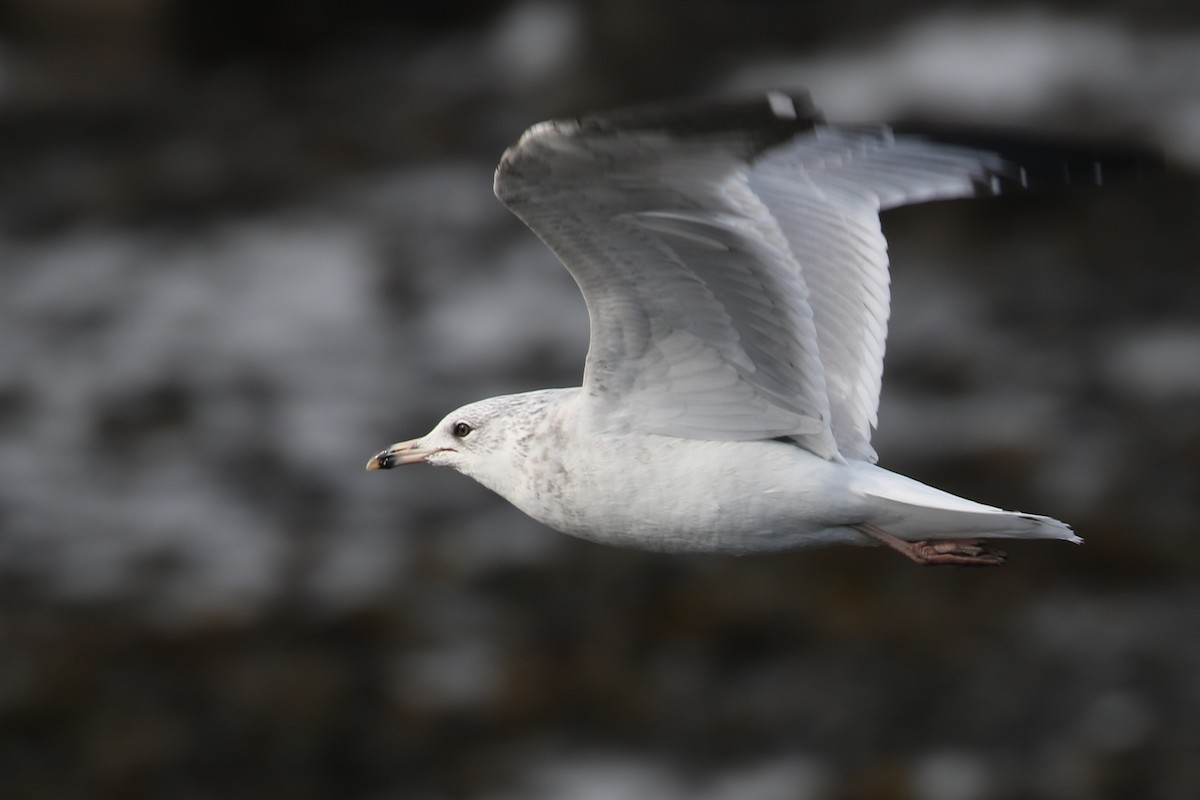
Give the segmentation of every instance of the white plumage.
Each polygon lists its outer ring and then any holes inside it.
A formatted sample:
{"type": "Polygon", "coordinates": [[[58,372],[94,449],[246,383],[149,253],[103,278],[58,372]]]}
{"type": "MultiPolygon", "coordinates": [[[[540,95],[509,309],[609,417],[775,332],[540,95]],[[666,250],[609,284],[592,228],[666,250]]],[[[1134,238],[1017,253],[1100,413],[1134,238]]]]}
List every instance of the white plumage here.
{"type": "Polygon", "coordinates": [[[496,172],[495,192],[560,258],[582,290],[591,321],[591,341],[581,387],[494,398],[452,412],[426,437],[396,444],[371,459],[369,469],[419,462],[448,465],[481,481],[545,524],[587,539],[659,550],[745,553],[790,549],[836,542],[885,543],[924,563],[1000,563],[977,539],[1002,536],[1078,540],[1064,524],[1050,518],[1009,512],[959,498],[879,468],[870,441],[877,417],[889,305],[888,259],[878,213],[900,205],[1024,188],[1033,174],[1100,176],[1101,161],[1058,149],[1016,147],[1020,161],[961,136],[951,142],[880,126],[838,126],[823,123],[807,99],[773,93],[757,103],[648,109],[535,125],[504,155],[496,172]]]}

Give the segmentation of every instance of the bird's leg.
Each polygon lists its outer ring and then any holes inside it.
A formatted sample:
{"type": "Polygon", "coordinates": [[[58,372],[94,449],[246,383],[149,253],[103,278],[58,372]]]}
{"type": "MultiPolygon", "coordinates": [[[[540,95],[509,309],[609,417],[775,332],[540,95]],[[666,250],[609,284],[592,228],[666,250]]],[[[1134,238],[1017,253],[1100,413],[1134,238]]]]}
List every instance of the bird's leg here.
{"type": "Polygon", "coordinates": [[[858,531],[880,543],[895,550],[916,563],[924,565],[949,564],[972,566],[996,566],[1004,563],[1006,557],[1003,552],[987,548],[982,540],[925,540],[914,542],[909,542],[868,523],[855,526],[858,531]]]}

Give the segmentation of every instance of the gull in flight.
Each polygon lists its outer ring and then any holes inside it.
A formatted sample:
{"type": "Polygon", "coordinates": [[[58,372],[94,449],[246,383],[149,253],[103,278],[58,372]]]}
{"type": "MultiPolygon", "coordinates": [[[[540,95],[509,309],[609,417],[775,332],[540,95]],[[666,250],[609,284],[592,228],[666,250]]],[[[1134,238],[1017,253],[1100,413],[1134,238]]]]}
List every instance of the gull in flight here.
{"type": "Polygon", "coordinates": [[[1007,139],[916,133],[885,125],[851,126],[826,124],[806,96],[771,93],[754,102],[651,107],[534,125],[504,154],[495,175],[494,192],[562,261],[583,293],[590,319],[590,343],[581,386],[494,397],[460,407],[420,438],[396,443],[369,459],[369,471],[417,463],[451,467],[481,483],[550,528],[591,541],[658,551],[739,554],[785,551],[840,543],[885,545],[921,564],[995,565],[1005,558],[987,542],[1001,537],[1081,541],[1066,524],[1050,517],[1004,510],[959,497],[879,467],[870,436],[876,424],[889,308],[889,270],[879,212],[919,202],[991,195],[1040,183],[1099,182],[1119,161],[1007,139]]]}

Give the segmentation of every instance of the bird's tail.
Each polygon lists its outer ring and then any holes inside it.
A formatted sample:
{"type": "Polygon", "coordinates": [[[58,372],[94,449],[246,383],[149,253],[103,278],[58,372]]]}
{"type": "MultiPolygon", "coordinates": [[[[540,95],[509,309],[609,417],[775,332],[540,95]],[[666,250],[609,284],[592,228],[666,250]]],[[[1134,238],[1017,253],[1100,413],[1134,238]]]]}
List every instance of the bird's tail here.
{"type": "Polygon", "coordinates": [[[872,465],[863,465],[856,487],[868,500],[874,516],[868,522],[906,541],[937,539],[984,538],[1013,538],[1054,539],[1082,543],[1067,524],[1050,517],[1005,510],[968,500],[872,465]]]}

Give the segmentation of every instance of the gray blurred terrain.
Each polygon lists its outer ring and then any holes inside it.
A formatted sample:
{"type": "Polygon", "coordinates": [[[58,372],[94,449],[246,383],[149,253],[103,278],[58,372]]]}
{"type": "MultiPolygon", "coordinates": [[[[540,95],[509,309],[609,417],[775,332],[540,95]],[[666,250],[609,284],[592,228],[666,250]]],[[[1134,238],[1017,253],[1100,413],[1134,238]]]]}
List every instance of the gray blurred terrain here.
{"type": "Polygon", "coordinates": [[[0,4],[0,798],[483,798],[487,800],[784,800],[1200,797],[1200,88],[1200,14],[1182,0],[1122,6],[990,4],[985,13],[914,10],[902,3],[793,4],[472,2],[443,8],[377,2],[184,0],[6,0],[0,4]],[[887,215],[895,298],[877,446],[885,466],[978,500],[1067,519],[1087,544],[1015,543],[1003,570],[920,569],[885,551],[849,549],[743,559],[671,557],[601,548],[545,530],[472,482],[445,470],[363,473],[365,458],[391,442],[424,433],[451,407],[496,393],[578,383],[587,342],[586,312],[568,274],[491,196],[492,169],[503,148],[535,121],[646,100],[807,86],[831,120],[918,120],[1007,126],[1150,147],[1166,154],[1166,173],[1099,189],[907,208],[887,215]]]}

